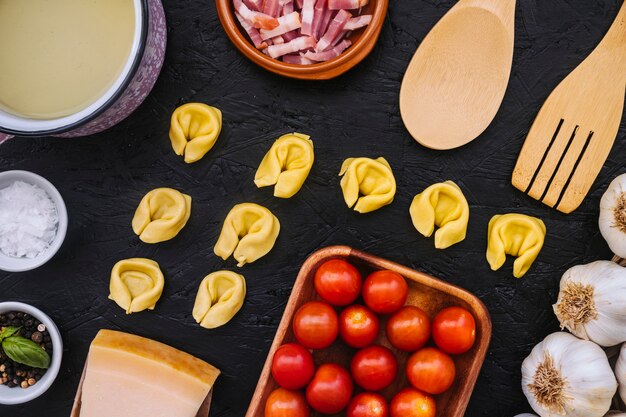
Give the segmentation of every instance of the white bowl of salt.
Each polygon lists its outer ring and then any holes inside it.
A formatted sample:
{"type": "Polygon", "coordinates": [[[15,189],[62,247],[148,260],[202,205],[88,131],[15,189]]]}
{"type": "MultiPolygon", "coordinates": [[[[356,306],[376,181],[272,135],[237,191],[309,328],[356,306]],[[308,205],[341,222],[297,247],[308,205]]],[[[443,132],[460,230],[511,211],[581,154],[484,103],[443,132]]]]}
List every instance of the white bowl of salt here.
{"type": "Polygon", "coordinates": [[[65,204],[58,190],[48,181],[44,178],[31,172],[19,170],[13,170],[0,173],[0,270],[11,272],[17,272],[30,270],[40,267],[53,257],[62,245],[67,231],[68,218],[65,204]]]}

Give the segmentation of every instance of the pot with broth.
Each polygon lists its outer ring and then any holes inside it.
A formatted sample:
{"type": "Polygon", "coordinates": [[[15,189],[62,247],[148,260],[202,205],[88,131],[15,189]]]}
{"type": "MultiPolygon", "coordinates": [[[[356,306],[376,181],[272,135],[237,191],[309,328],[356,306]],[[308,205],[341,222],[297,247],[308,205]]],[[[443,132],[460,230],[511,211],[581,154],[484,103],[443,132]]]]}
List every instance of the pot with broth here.
{"type": "Polygon", "coordinates": [[[87,135],[106,129],[129,115],[145,98],[153,86],[163,62],[166,38],[165,18],[160,0],[0,0],[0,58],[2,66],[0,73],[0,144],[5,136],[2,132],[19,135],[38,135],[51,134],[67,136],[87,135]]]}

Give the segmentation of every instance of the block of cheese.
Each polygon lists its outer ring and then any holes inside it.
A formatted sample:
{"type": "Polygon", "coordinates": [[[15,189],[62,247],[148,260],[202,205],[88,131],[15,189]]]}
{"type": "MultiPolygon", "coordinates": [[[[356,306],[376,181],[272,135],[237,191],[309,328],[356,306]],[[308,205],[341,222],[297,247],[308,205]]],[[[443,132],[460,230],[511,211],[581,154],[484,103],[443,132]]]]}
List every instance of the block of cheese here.
{"type": "Polygon", "coordinates": [[[117,331],[101,330],[92,343],[88,355],[80,402],[80,417],[195,417],[200,407],[209,393],[220,371],[202,360],[164,344],[145,338],[117,331]]]}

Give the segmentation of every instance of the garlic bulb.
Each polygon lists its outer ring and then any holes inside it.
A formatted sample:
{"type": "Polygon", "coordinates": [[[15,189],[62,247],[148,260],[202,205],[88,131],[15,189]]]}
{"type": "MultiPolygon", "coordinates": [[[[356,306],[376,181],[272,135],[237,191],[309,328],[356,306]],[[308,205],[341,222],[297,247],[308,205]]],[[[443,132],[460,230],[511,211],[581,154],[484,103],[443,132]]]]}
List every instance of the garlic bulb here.
{"type": "Polygon", "coordinates": [[[548,336],[536,346],[522,364],[522,388],[533,410],[543,417],[603,417],[608,411],[617,388],[617,383],[604,351],[595,343],[579,339],[569,333],[557,332],[548,336]]]}
{"type": "Polygon", "coordinates": [[[626,400],[626,344],[623,344],[620,350],[620,354],[616,363],[615,370],[615,374],[617,378],[619,385],[619,396],[621,397],[622,401],[626,400]]]}
{"type": "Polygon", "coordinates": [[[610,248],[615,254],[622,258],[626,258],[626,174],[622,174],[614,179],[610,184],[600,200],[599,229],[610,248]]]}
{"type": "Polygon", "coordinates": [[[609,261],[598,261],[588,264],[575,266],[567,270],[561,279],[558,299],[553,308],[562,328],[566,328],[576,336],[583,339],[590,340],[602,346],[612,346],[626,341],[626,268],[609,261]]]}

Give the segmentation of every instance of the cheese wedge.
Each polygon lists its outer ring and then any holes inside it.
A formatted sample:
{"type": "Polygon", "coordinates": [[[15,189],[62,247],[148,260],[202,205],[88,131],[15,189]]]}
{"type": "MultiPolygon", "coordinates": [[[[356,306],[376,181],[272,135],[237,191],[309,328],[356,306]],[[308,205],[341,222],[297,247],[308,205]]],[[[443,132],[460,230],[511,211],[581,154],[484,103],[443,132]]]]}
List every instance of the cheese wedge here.
{"type": "Polygon", "coordinates": [[[82,390],[80,417],[195,417],[199,409],[212,387],[220,371],[209,364],[188,354],[161,343],[138,336],[111,330],[100,330],[90,347],[82,390]]]}

